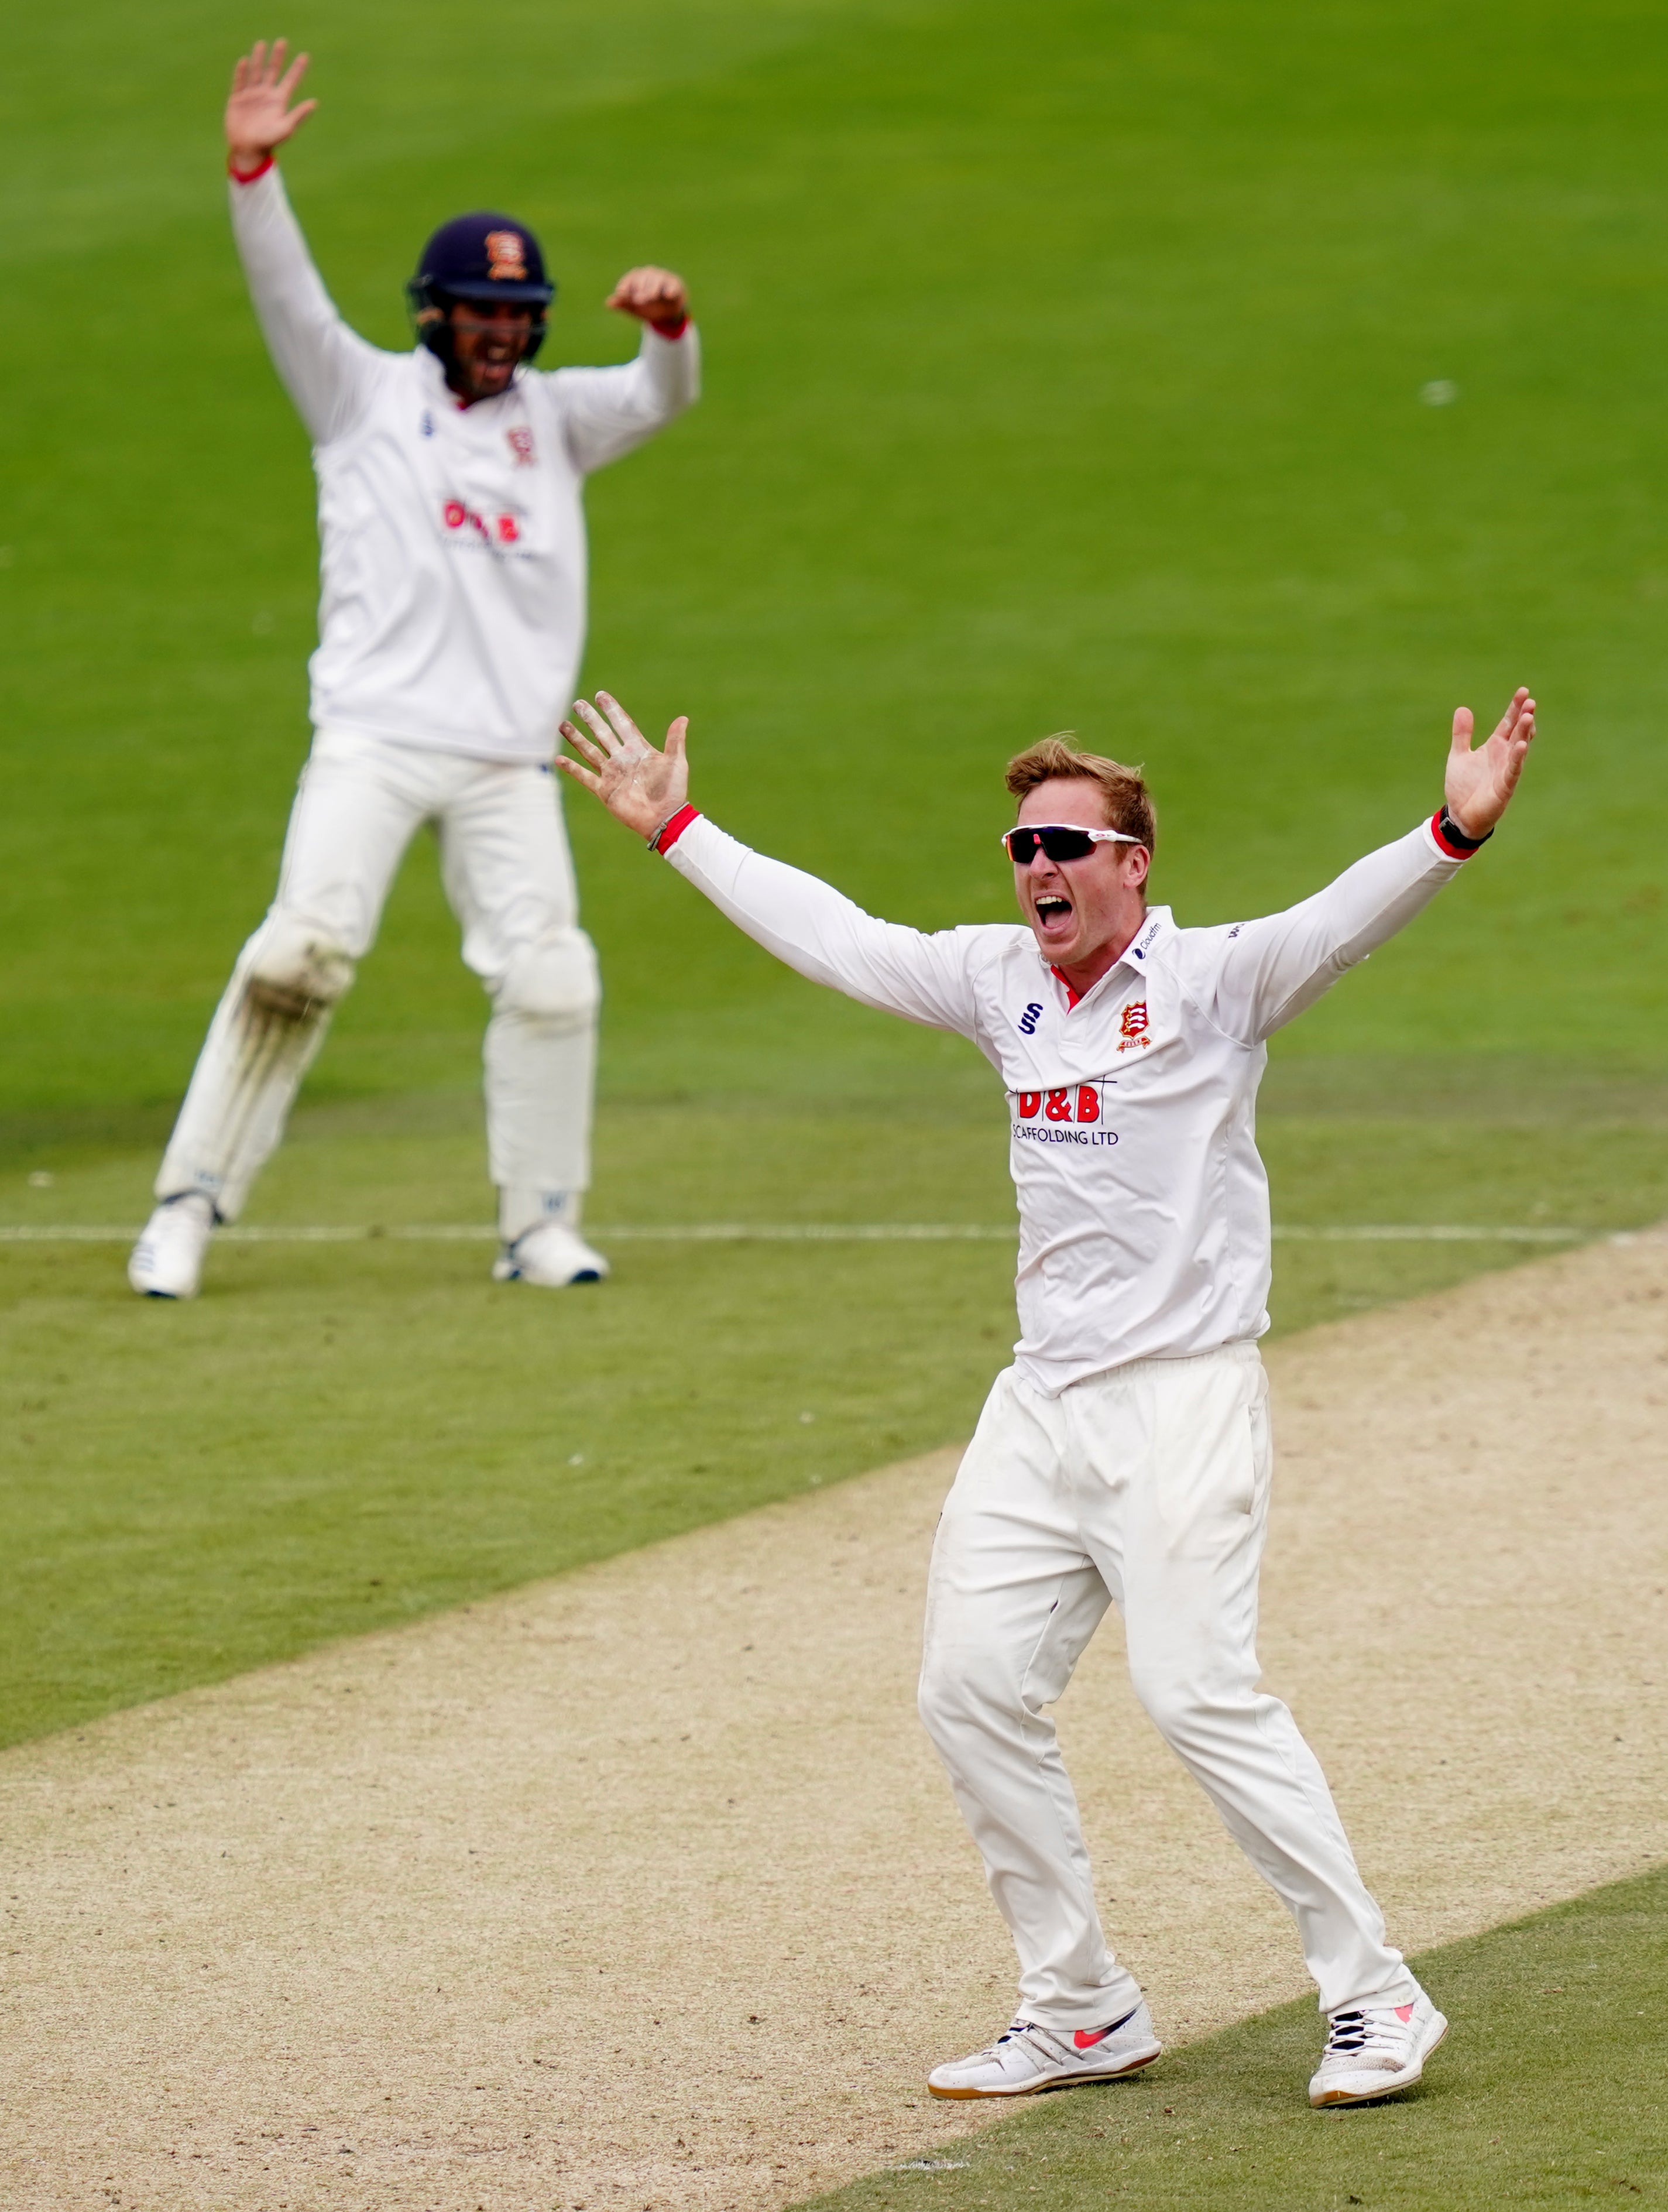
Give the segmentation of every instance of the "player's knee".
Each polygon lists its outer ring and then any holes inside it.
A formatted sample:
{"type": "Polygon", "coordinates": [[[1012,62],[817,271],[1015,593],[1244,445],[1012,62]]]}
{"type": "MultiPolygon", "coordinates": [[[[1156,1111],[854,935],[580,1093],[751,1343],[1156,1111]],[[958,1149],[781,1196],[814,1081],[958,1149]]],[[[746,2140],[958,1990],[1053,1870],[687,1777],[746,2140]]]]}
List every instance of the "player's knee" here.
{"type": "Polygon", "coordinates": [[[1018,1680],[997,1654],[972,1650],[963,1646],[929,1651],[925,1658],[918,1687],[918,1711],[931,1739],[941,1747],[967,1729],[983,1731],[1006,1727],[1023,1715],[1025,1703],[1018,1680]]]}
{"type": "Polygon", "coordinates": [[[260,933],[247,970],[246,988],[251,999],[268,1010],[294,1019],[305,1019],[328,1011],[338,1002],[353,983],[355,969],[352,956],[320,930],[300,919],[281,914],[270,917],[260,933]]]}
{"type": "Polygon", "coordinates": [[[494,996],[496,1010],[538,1023],[579,1030],[593,1021],[601,1000],[600,977],[595,950],[588,936],[575,927],[553,932],[516,951],[494,996]]]}
{"type": "Polygon", "coordinates": [[[1168,1743],[1179,1748],[1190,1743],[1206,1723],[1216,1701],[1187,1669],[1131,1661],[1130,1671],[1131,1686],[1151,1722],[1168,1743]]]}

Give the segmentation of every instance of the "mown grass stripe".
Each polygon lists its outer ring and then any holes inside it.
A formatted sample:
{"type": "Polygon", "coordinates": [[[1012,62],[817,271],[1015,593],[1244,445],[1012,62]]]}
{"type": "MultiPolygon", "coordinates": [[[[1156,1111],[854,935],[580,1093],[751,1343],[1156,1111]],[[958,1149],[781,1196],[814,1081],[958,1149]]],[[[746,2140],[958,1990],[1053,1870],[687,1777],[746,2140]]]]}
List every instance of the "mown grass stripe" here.
{"type": "Polygon", "coordinates": [[[807,2201],[796,2212],[912,2212],[930,2198],[934,2212],[1016,2212],[1035,2195],[1063,2212],[1325,2212],[1351,2203],[1395,2212],[1497,2212],[1503,2207],[1568,2208],[1594,2201],[1660,2203],[1668,2189],[1668,2106],[1660,2094],[1668,2039],[1661,1990],[1668,1953],[1668,1869],[1660,1866],[1419,1956],[1410,1962],[1453,2023],[1420,2087],[1394,2101],[1322,2113],[1308,2109],[1304,2087],[1322,2036],[1313,1997],[1302,1998],[1172,2051],[1148,2074],[1037,2101],[944,2155],[933,2150],[807,2201]]]}

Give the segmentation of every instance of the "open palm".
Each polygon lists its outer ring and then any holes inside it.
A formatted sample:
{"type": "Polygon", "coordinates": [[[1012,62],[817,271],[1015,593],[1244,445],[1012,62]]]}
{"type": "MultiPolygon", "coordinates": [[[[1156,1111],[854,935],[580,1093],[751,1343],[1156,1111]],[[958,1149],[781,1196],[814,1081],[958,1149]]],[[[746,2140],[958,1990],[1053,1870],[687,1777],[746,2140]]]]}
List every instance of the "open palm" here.
{"type": "Polygon", "coordinates": [[[264,41],[257,41],[252,52],[237,61],[225,114],[226,136],[232,157],[242,167],[256,166],[290,137],[316,109],[317,100],[306,100],[291,107],[290,102],[308,67],[310,57],[302,52],[286,68],[287,40],[278,40],[268,49],[264,41]]]}
{"type": "Polygon", "coordinates": [[[618,702],[599,689],[594,707],[585,701],[575,702],[575,712],[588,726],[589,737],[567,720],[560,725],[562,736],[591,767],[562,757],[556,765],[596,796],[616,817],[646,838],[653,835],[687,800],[688,775],[685,748],[688,719],[680,716],[670,726],[664,752],[651,745],[618,702]]]}
{"type": "Polygon", "coordinates": [[[1482,837],[1492,830],[1513,794],[1535,734],[1535,702],[1525,688],[1519,687],[1498,725],[1482,745],[1472,749],[1473,716],[1469,708],[1456,709],[1445,782],[1445,797],[1451,817],[1465,836],[1482,837]]]}

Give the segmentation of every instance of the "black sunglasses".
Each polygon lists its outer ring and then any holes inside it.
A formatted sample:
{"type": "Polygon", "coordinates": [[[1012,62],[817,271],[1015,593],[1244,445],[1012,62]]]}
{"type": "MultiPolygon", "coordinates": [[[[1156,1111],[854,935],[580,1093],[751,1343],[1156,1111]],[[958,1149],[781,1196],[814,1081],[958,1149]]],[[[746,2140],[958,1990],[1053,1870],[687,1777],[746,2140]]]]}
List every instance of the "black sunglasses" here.
{"type": "Polygon", "coordinates": [[[1034,860],[1040,848],[1048,860],[1056,863],[1087,859],[1097,843],[1111,842],[1139,844],[1142,840],[1113,830],[1092,830],[1067,825],[1023,825],[1004,832],[1001,841],[1015,866],[1027,866],[1034,860]]]}

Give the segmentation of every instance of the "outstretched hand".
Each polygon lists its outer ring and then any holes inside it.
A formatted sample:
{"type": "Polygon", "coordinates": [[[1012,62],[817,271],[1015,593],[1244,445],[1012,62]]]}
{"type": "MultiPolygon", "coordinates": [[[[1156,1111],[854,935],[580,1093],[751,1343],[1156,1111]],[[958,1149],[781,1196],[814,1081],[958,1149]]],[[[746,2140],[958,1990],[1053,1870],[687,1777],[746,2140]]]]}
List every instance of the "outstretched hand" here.
{"type": "Polygon", "coordinates": [[[559,756],[556,766],[597,797],[616,818],[647,839],[686,803],[688,777],[685,747],[688,718],[679,716],[669,726],[664,751],[656,750],[642,735],[626,711],[606,691],[597,690],[595,706],[584,700],[575,702],[574,711],[589,727],[589,738],[567,720],[560,724],[561,736],[591,766],[559,756]]]}
{"type": "Polygon", "coordinates": [[[1470,708],[1456,709],[1445,781],[1445,799],[1450,816],[1465,837],[1482,838],[1493,830],[1512,797],[1535,733],[1535,702],[1525,688],[1519,687],[1497,726],[1481,746],[1472,749],[1474,719],[1470,708]]]}
{"type": "Polygon", "coordinates": [[[288,141],[316,109],[318,101],[309,99],[292,107],[288,105],[309,66],[310,56],[300,52],[286,69],[287,41],[280,39],[268,49],[264,41],[257,41],[251,53],[237,61],[225,114],[226,137],[234,167],[245,170],[257,169],[281,144],[288,141]]]}

